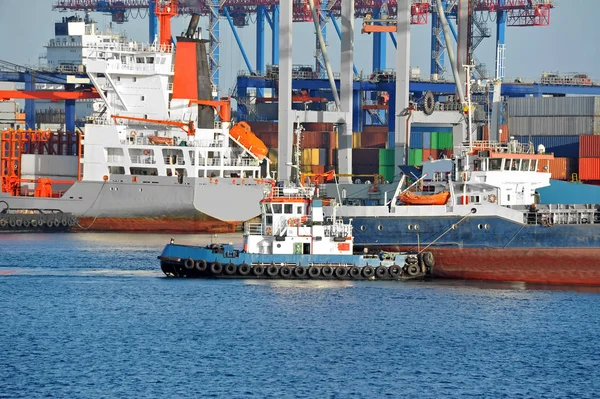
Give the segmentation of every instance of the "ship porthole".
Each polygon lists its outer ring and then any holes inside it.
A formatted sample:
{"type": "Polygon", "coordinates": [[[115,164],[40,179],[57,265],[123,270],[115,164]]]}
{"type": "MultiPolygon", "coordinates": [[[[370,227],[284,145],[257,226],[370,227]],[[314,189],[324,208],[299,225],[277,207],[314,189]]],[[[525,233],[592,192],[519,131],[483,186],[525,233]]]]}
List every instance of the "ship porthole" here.
{"type": "Polygon", "coordinates": [[[413,228],[413,226],[412,225],[408,225],[408,230],[412,230],[413,228]]]}
{"type": "Polygon", "coordinates": [[[281,248],[281,244],[277,244],[277,248],[281,248]]]}
{"type": "Polygon", "coordinates": [[[360,228],[363,232],[365,230],[365,226],[363,225],[362,224],[360,228]]]}
{"type": "Polygon", "coordinates": [[[419,230],[419,225],[417,224],[414,225],[414,230],[419,230]]]}
{"type": "Polygon", "coordinates": [[[478,229],[481,229],[479,230],[483,229],[483,225],[482,224],[478,224],[478,229]]]}
{"type": "Polygon", "coordinates": [[[457,225],[455,224],[454,224],[450,227],[454,230],[456,230],[457,229],[457,225]]]}
{"type": "Polygon", "coordinates": [[[484,227],[487,231],[488,230],[490,229],[490,225],[489,224],[485,224],[484,227]]]}
{"type": "Polygon", "coordinates": [[[142,192],[142,188],[140,188],[139,191],[142,192]]]}
{"type": "Polygon", "coordinates": [[[383,227],[382,225],[378,225],[377,229],[378,227],[378,231],[379,229],[380,231],[384,228],[383,227]]]}

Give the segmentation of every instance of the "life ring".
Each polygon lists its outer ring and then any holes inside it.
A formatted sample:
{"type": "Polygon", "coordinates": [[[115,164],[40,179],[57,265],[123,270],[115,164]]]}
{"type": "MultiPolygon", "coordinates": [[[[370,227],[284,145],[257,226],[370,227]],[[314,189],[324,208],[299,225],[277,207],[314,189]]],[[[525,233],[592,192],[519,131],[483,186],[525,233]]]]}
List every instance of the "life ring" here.
{"type": "Polygon", "coordinates": [[[494,194],[490,194],[488,197],[489,202],[494,203],[496,203],[497,199],[497,196],[494,194]]]}
{"type": "Polygon", "coordinates": [[[135,131],[131,131],[131,136],[135,137],[137,134],[137,132],[135,131]]]}
{"type": "Polygon", "coordinates": [[[270,227],[267,227],[265,231],[266,235],[272,235],[272,227],[268,226],[270,227]]]}
{"type": "Polygon", "coordinates": [[[297,220],[293,218],[289,218],[291,219],[288,219],[288,226],[293,227],[297,226],[297,220]]]}
{"type": "Polygon", "coordinates": [[[236,183],[236,179],[232,179],[232,184],[235,185],[236,183]]]}
{"type": "Polygon", "coordinates": [[[6,227],[8,223],[6,220],[0,220],[0,227],[6,227]]]}
{"type": "Polygon", "coordinates": [[[150,155],[150,151],[147,149],[146,148],[143,152],[143,154],[147,156],[148,155],[150,155]]]}

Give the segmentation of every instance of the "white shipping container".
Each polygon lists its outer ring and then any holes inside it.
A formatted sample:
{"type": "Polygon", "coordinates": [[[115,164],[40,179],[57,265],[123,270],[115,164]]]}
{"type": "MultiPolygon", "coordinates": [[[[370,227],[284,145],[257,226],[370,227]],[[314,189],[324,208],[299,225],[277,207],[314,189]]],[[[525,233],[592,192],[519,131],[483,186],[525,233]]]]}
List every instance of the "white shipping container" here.
{"type": "Polygon", "coordinates": [[[536,98],[532,97],[512,98],[508,99],[508,113],[510,117],[555,116],[600,116],[600,97],[588,96],[580,96],[576,97],[548,97],[536,98]]]}
{"type": "Polygon", "coordinates": [[[21,157],[21,176],[34,179],[41,177],[52,177],[58,179],[73,179],[77,177],[78,156],[44,155],[23,154],[21,157]]]}
{"type": "Polygon", "coordinates": [[[567,117],[563,116],[561,117],[509,117],[508,123],[510,135],[515,136],[551,136],[582,135],[600,134],[600,116],[587,116],[567,117]]]}

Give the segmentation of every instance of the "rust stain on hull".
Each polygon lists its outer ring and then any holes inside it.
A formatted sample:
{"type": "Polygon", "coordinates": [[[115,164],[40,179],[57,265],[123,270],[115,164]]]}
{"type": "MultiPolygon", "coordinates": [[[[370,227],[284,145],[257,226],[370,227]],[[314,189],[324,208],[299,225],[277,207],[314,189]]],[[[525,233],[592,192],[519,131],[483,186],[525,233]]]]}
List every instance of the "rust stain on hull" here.
{"type": "Polygon", "coordinates": [[[176,233],[230,233],[241,230],[243,222],[225,222],[217,220],[205,220],[190,218],[93,218],[82,218],[78,218],[79,224],[72,229],[76,232],[88,231],[99,232],[135,232],[176,233]]]}

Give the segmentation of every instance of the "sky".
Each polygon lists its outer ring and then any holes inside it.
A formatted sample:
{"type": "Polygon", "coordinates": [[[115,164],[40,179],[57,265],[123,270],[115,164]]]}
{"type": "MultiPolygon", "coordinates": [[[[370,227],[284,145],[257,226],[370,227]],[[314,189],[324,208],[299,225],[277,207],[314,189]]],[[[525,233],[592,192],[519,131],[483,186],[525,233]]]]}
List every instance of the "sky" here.
{"type": "MultiPolygon", "coordinates": [[[[600,22],[600,0],[553,0],[556,7],[552,10],[550,27],[508,27],[506,37],[506,78],[538,78],[542,72],[575,72],[586,73],[594,79],[600,80],[600,22]]],[[[54,23],[71,14],[52,11],[52,0],[0,0],[0,59],[18,64],[34,65],[45,52],[44,45],[54,36],[54,23]]],[[[221,19],[221,94],[228,93],[235,84],[235,77],[240,69],[245,69],[244,61],[227,21],[221,19]]],[[[313,23],[296,23],[294,27],[293,60],[295,64],[314,65],[315,39],[313,23]]],[[[430,66],[430,26],[413,26],[411,30],[411,66],[420,67],[422,77],[428,78],[430,66]]],[[[370,73],[372,61],[372,39],[370,35],[361,35],[360,30],[361,20],[356,22],[355,49],[355,64],[358,70],[366,74],[370,73]]],[[[126,24],[111,26],[114,31],[125,32],[130,38],[140,41],[148,41],[148,19],[135,13],[126,24]]],[[[492,37],[485,40],[476,50],[476,57],[492,71],[495,61],[495,26],[491,21],[492,37]]],[[[249,26],[238,30],[245,49],[254,68],[255,64],[255,29],[252,21],[249,26]]],[[[327,31],[327,43],[334,70],[339,70],[340,44],[331,22],[327,31]]],[[[173,33],[178,34],[186,28],[190,17],[180,16],[173,20],[173,33]]],[[[395,68],[394,46],[388,39],[387,68],[395,68]]],[[[94,12],[93,17],[103,29],[110,25],[110,17],[94,12]]],[[[267,23],[266,36],[266,62],[270,64],[270,31],[267,23]]],[[[202,18],[200,24],[207,39],[208,19],[202,18]]]]}

